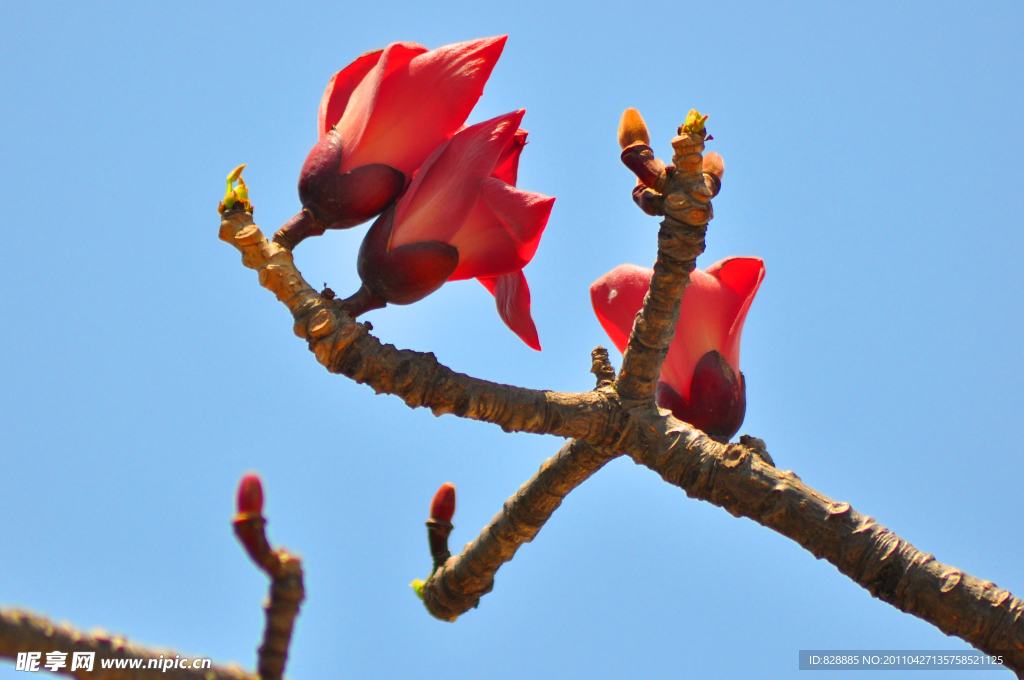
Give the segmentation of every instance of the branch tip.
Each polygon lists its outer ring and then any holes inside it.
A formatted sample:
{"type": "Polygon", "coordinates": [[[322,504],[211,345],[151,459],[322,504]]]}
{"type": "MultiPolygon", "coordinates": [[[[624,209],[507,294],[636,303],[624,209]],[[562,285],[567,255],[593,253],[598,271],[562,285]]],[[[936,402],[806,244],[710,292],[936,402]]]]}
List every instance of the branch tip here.
{"type": "Polygon", "coordinates": [[[590,372],[596,376],[597,380],[596,388],[600,388],[610,386],[614,382],[616,374],[614,367],[610,361],[608,350],[602,346],[597,346],[591,351],[592,363],[590,372]]]}
{"type": "Polygon", "coordinates": [[[251,558],[271,579],[268,602],[265,606],[266,622],[262,644],[258,650],[258,669],[261,680],[282,680],[294,624],[305,596],[301,560],[283,549],[273,550],[270,546],[265,533],[266,520],[262,517],[263,495],[262,484],[257,474],[244,475],[240,483],[236,501],[238,512],[232,522],[236,535],[251,558]]]}
{"type": "Polygon", "coordinates": [[[697,135],[702,135],[706,134],[705,123],[709,116],[700,114],[696,109],[691,109],[683,124],[678,130],[679,134],[687,133],[697,135]]]}
{"type": "Polygon", "coordinates": [[[250,212],[252,211],[252,206],[248,198],[247,186],[241,176],[243,171],[247,165],[243,164],[234,169],[226,178],[226,190],[224,198],[218,207],[218,212],[222,215],[231,210],[237,205],[243,209],[250,212]],[[237,187],[233,186],[235,182],[239,183],[237,187]]]}

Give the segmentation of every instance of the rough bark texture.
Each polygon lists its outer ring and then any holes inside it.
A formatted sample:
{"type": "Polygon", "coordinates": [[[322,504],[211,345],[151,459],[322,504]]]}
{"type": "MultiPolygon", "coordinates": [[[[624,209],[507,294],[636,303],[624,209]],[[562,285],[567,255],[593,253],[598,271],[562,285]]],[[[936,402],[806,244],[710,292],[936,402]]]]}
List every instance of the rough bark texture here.
{"type": "Polygon", "coordinates": [[[293,630],[300,606],[305,598],[303,571],[300,559],[283,549],[271,550],[265,531],[266,522],[260,511],[252,512],[240,512],[233,521],[234,532],[253,561],[271,580],[268,599],[264,607],[266,618],[263,641],[257,652],[257,666],[261,680],[282,680],[293,630]]]}
{"type": "Polygon", "coordinates": [[[1024,603],[1009,592],[942,563],[843,502],[836,502],[808,487],[792,471],[781,471],[761,460],[753,449],[737,444],[723,445],[670,416],[645,414],[646,426],[633,429],[638,438],[627,446],[635,461],[657,472],[667,482],[683,489],[689,496],[716,504],[738,517],[747,517],[793,540],[820,559],[826,560],[877,598],[934,625],[948,635],[956,635],[988,654],[1002,654],[1005,664],[1021,677],[1024,666],[1024,603]]]}
{"type": "Polygon", "coordinates": [[[616,385],[616,391],[624,403],[653,403],[658,376],[672,340],[678,320],[682,297],[697,257],[704,252],[707,223],[712,218],[711,191],[707,188],[703,172],[701,152],[704,148],[705,131],[689,132],[683,130],[671,141],[675,151],[673,162],[674,171],[656,184],[664,186],[659,204],[665,215],[658,236],[658,254],[650,287],[641,312],[637,315],[616,385]]]}
{"type": "Polygon", "coordinates": [[[282,680],[294,626],[301,604],[305,597],[302,568],[298,560],[286,554],[282,554],[281,568],[272,578],[268,602],[265,606],[266,622],[263,641],[258,650],[258,668],[261,680],[282,680]]]}
{"type": "MultiPolygon", "coordinates": [[[[44,662],[48,651],[68,652],[67,666],[58,673],[84,680],[152,680],[153,676],[172,680],[258,680],[257,676],[247,673],[237,666],[216,666],[204,670],[194,669],[169,668],[166,672],[146,668],[136,669],[103,669],[100,661],[104,659],[146,659],[145,666],[149,659],[175,658],[177,651],[143,647],[117,636],[98,633],[87,634],[65,625],[55,625],[47,619],[16,610],[0,610],[0,656],[15,659],[21,652],[42,652],[44,662]],[[73,673],[69,671],[72,652],[96,652],[93,671],[77,670],[73,673]]],[[[49,674],[49,670],[42,670],[41,674],[49,674]]]]}
{"type": "Polygon", "coordinates": [[[511,560],[521,544],[532,540],[568,494],[617,455],[606,450],[599,450],[582,441],[574,440],[565,444],[556,455],[545,461],[538,472],[513,495],[474,541],[468,544],[460,555],[451,558],[431,575],[424,586],[422,593],[425,606],[437,618],[450,621],[477,605],[481,596],[491,591],[495,574],[501,565],[511,560]]]}
{"type": "Polygon", "coordinates": [[[258,271],[260,284],[275,294],[293,313],[295,333],[308,341],[310,349],[329,371],[345,375],[382,393],[399,396],[411,407],[427,407],[436,415],[451,414],[497,424],[505,431],[542,433],[582,439],[600,445],[614,442],[621,429],[616,417],[618,411],[604,394],[596,392],[574,394],[528,389],[489,382],[455,372],[439,363],[433,354],[402,350],[383,344],[370,334],[366,325],[353,321],[330,297],[323,297],[306,282],[296,268],[290,251],[268,240],[252,222],[252,214],[237,208],[224,214],[219,237],[241,250],[243,265],[258,271]]]}

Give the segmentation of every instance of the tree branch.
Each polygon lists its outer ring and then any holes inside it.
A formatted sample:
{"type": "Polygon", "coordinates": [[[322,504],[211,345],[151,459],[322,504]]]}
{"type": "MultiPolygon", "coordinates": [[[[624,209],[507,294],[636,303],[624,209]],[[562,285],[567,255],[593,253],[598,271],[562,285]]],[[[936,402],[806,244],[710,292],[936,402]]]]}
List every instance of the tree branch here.
{"type": "MultiPolygon", "coordinates": [[[[681,127],[679,136],[672,139],[674,172],[663,171],[659,177],[653,179],[640,171],[640,176],[658,187],[658,205],[665,216],[658,235],[658,254],[649,290],[632,329],[615,389],[625,403],[653,403],[659,373],[674,335],[679,316],[682,297],[698,257],[704,251],[707,223],[712,217],[711,192],[706,185],[701,155],[706,135],[702,125],[698,132],[681,127]]],[[[650,148],[641,143],[626,149],[623,156],[640,148],[648,155],[650,148]]]]}
{"type": "Polygon", "coordinates": [[[487,382],[451,371],[426,354],[393,348],[380,342],[302,280],[287,250],[266,240],[241,208],[225,213],[220,237],[240,249],[245,265],[259,271],[259,280],[293,311],[296,335],[307,339],[318,360],[330,370],[404,399],[410,407],[427,406],[436,414],[447,413],[497,424],[507,431],[544,433],[575,437],[524,486],[460,556],[449,559],[424,585],[424,600],[433,615],[450,620],[474,606],[493,585],[493,575],[521,544],[534,536],[566,494],[614,456],[605,451],[623,451],[693,497],[720,505],[732,514],[750,518],[794,540],[817,557],[826,559],[873,595],[989,653],[1002,653],[1004,663],[1024,679],[1024,604],[1008,592],[942,564],[843,503],[837,503],[805,486],[794,473],[775,470],[762,446],[724,445],[656,408],[653,398],[657,377],[676,327],[682,295],[703,246],[706,224],[712,214],[710,199],[721,179],[701,173],[704,130],[684,125],[673,142],[676,153],[663,181],[650,178],[645,164],[642,174],[658,188],[642,186],[643,205],[666,214],[659,236],[659,252],[651,289],[636,320],[617,381],[609,386],[606,361],[598,354],[593,358],[600,387],[584,394],[544,392],[487,382]],[[564,465],[573,468],[572,475],[554,471],[564,465]],[[558,484],[541,480],[555,474],[558,484]]]}
{"type": "MultiPolygon", "coordinates": [[[[16,610],[0,611],[0,656],[15,660],[19,653],[42,652],[44,663],[46,651],[59,651],[68,653],[67,666],[58,672],[82,680],[152,680],[157,668],[161,669],[165,661],[181,656],[174,651],[140,646],[123,638],[99,633],[87,634],[65,625],[57,626],[44,618],[16,610]],[[81,668],[71,673],[71,655],[75,652],[95,652],[94,668],[89,672],[81,668]],[[101,662],[108,659],[145,659],[141,668],[103,668],[101,662]],[[150,659],[160,663],[152,668],[147,668],[150,659]]],[[[255,676],[234,665],[226,667],[215,666],[204,669],[168,668],[159,675],[170,680],[260,680],[255,676]]]]}
{"type": "Polygon", "coordinates": [[[301,604],[305,600],[304,576],[300,558],[281,548],[275,551],[271,548],[265,532],[266,521],[262,514],[263,493],[261,483],[256,475],[247,475],[241,482],[238,498],[238,512],[232,522],[236,536],[252,560],[271,580],[267,602],[264,606],[266,618],[263,641],[257,652],[257,666],[261,680],[282,680],[294,626],[301,604]]]}
{"type": "Polygon", "coordinates": [[[370,385],[376,393],[399,395],[410,407],[428,407],[435,415],[450,414],[497,424],[505,431],[549,434],[580,439],[599,445],[613,444],[620,437],[624,424],[617,418],[621,412],[610,401],[606,392],[567,393],[534,390],[489,382],[458,373],[440,364],[432,354],[397,349],[391,345],[384,345],[370,334],[366,325],[355,322],[336,306],[334,300],[323,297],[306,282],[295,266],[291,252],[266,238],[253,222],[251,213],[237,208],[222,215],[220,238],[240,249],[244,266],[258,271],[260,284],[275,294],[293,313],[295,334],[308,340],[310,349],[329,371],[345,375],[360,383],[370,385]]]}
{"type": "Polygon", "coordinates": [[[1002,654],[1004,664],[1024,678],[1024,603],[1009,592],[938,561],[847,504],[834,501],[808,487],[792,471],[781,471],[761,460],[755,450],[739,444],[724,445],[668,415],[645,413],[646,426],[630,430],[637,438],[627,443],[627,450],[636,462],[654,470],[667,482],[684,490],[688,496],[716,504],[737,517],[746,517],[797,542],[817,558],[827,560],[873,596],[934,625],[948,635],[955,635],[990,655],[1002,654]]]}
{"type": "Polygon", "coordinates": [[[582,441],[574,440],[564,444],[557,454],[544,462],[539,471],[506,501],[502,509],[460,555],[449,558],[445,564],[433,572],[423,587],[422,594],[424,603],[432,615],[443,620],[453,621],[461,614],[478,605],[481,596],[491,591],[495,574],[502,565],[510,560],[521,545],[532,540],[559,506],[566,495],[589,478],[618,454],[597,449],[582,441]]]}

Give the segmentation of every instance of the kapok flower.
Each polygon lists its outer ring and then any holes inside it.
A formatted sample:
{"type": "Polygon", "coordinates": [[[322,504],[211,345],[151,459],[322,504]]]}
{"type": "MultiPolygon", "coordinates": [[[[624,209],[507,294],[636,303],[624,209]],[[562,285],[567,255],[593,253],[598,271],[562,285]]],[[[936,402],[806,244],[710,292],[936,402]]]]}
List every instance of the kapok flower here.
{"type": "Polygon", "coordinates": [[[504,47],[507,35],[453,44],[429,51],[417,43],[394,43],[383,49],[362,55],[330,80],[321,101],[318,119],[319,140],[308,155],[301,171],[298,188],[303,210],[278,232],[277,240],[292,247],[307,236],[322,234],[325,229],[346,229],[374,217],[398,197],[420,165],[441,144],[461,128],[482,93],[485,84],[504,47]]]}
{"type": "Polygon", "coordinates": [[[495,296],[500,317],[530,347],[541,350],[536,329],[530,313],[530,292],[522,269],[534,256],[555,199],[516,188],[519,157],[526,142],[527,132],[518,128],[525,112],[520,110],[465,128],[440,145],[424,163],[401,199],[378,218],[364,238],[358,257],[358,272],[369,295],[379,303],[406,304],[418,301],[439,288],[445,281],[476,278],[495,296]]]}
{"type": "MultiPolygon", "coordinates": [[[[682,299],[679,322],[659,377],[656,398],[659,405],[672,411],[675,416],[721,441],[728,441],[741,427],[745,413],[745,379],[739,368],[741,334],[747,313],[764,276],[764,263],[759,258],[733,257],[718,262],[704,271],[694,270],[682,299]]],[[[598,319],[617,348],[624,352],[637,313],[650,286],[653,270],[632,265],[622,265],[603,276],[591,286],[591,298],[598,319]]]]}

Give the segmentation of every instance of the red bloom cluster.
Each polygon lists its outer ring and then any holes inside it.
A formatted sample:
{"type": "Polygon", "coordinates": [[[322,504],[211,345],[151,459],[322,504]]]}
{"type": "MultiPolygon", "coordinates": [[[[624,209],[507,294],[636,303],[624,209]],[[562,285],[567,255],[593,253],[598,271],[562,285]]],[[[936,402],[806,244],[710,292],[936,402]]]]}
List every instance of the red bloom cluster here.
{"type": "Polygon", "coordinates": [[[307,157],[300,176],[299,193],[304,209],[277,234],[280,241],[293,246],[307,236],[352,227],[378,215],[361,248],[357,265],[366,290],[377,303],[408,304],[421,299],[449,280],[476,278],[496,297],[499,315],[531,348],[541,349],[530,311],[530,294],[522,269],[533,258],[555,199],[516,188],[518,162],[528,134],[519,127],[524,111],[517,111],[468,127],[464,125],[505,45],[506,35],[454,44],[429,51],[416,43],[393,43],[383,50],[363,55],[332,78],[321,101],[318,125],[319,140],[307,157]]]}

